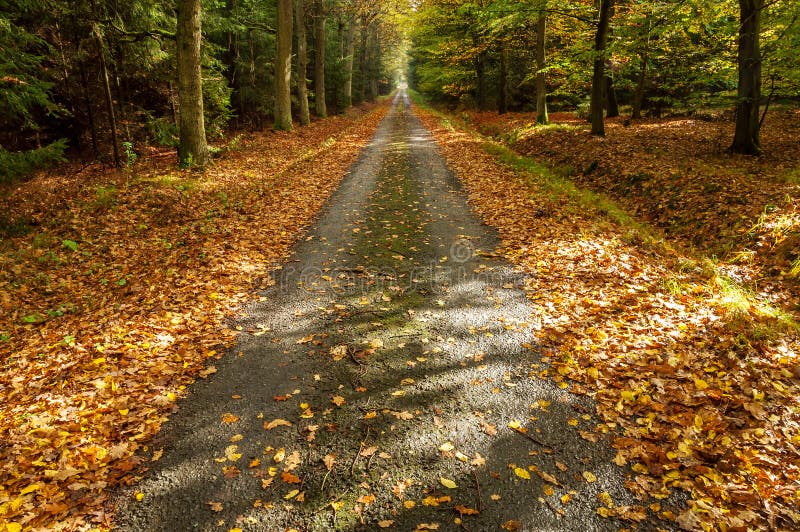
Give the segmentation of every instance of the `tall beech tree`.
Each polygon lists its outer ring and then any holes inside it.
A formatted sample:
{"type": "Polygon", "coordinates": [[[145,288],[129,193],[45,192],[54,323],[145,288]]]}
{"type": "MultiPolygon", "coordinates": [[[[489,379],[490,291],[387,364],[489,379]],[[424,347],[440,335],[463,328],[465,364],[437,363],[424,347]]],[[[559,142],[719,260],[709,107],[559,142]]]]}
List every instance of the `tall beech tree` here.
{"type": "Polygon", "coordinates": [[[326,21],[327,17],[325,9],[325,4],[324,0],[316,0],[315,7],[315,44],[316,48],[315,59],[314,80],[315,102],[315,114],[320,117],[327,117],[327,112],[325,79],[326,59],[327,38],[326,29],[326,21]]]}
{"type": "Polygon", "coordinates": [[[544,125],[549,124],[549,119],[547,107],[547,88],[545,75],[546,61],[546,41],[547,19],[547,1],[543,0],[541,8],[537,18],[536,27],[536,76],[535,80],[536,92],[536,105],[537,123],[544,125]]]}
{"type": "Polygon", "coordinates": [[[305,4],[304,0],[295,0],[296,37],[297,43],[297,92],[299,121],[301,125],[307,125],[310,123],[308,94],[307,87],[307,68],[308,64],[307,51],[307,44],[305,18],[305,4]]]}
{"type": "Polygon", "coordinates": [[[294,19],[293,14],[293,0],[277,0],[277,30],[275,66],[275,96],[274,129],[288,131],[292,129],[291,98],[291,71],[292,39],[294,19]]]}
{"type": "Polygon", "coordinates": [[[731,152],[752,155],[760,155],[762,151],[760,140],[760,113],[762,74],[762,62],[760,46],[760,39],[762,12],[765,6],[764,0],[739,0],[740,12],[740,24],[738,38],[738,83],[736,109],[736,121],[734,137],[731,152]]]}
{"type": "Polygon", "coordinates": [[[176,55],[179,105],[179,144],[178,151],[179,161],[182,166],[205,166],[209,161],[209,154],[205,132],[201,67],[201,9],[200,0],[179,0],[177,7],[176,55]]]}
{"type": "Polygon", "coordinates": [[[594,47],[593,72],[591,90],[590,110],[592,134],[605,136],[604,109],[604,96],[606,85],[605,65],[606,61],[606,50],[613,5],[613,0],[598,0],[598,20],[595,34],[594,47]]]}

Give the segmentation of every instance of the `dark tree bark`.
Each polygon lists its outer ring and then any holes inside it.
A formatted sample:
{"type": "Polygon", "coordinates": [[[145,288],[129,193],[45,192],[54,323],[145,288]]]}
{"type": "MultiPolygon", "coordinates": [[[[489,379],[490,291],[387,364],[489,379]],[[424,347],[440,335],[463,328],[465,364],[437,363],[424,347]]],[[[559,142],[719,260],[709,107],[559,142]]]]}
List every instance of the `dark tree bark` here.
{"type": "Polygon", "coordinates": [[[314,85],[315,95],[315,112],[318,117],[326,117],[327,115],[325,80],[326,38],[326,16],[324,12],[323,0],[318,0],[315,6],[316,15],[315,24],[315,46],[316,44],[314,85]]]}
{"type": "Polygon", "coordinates": [[[275,93],[274,130],[292,131],[291,99],[291,64],[293,17],[293,0],[278,0],[277,7],[277,32],[275,66],[275,93]]]}
{"type": "Polygon", "coordinates": [[[546,66],[546,58],[545,54],[546,50],[546,11],[543,10],[547,7],[545,2],[543,9],[540,13],[537,22],[536,33],[536,62],[537,72],[535,81],[536,91],[536,101],[537,123],[545,125],[549,123],[549,119],[547,107],[547,92],[545,74],[544,70],[546,66]]]}
{"type": "Polygon", "coordinates": [[[368,44],[368,39],[369,23],[363,18],[361,26],[361,33],[359,55],[359,66],[360,78],[359,91],[358,93],[360,102],[365,101],[367,94],[367,88],[369,81],[368,65],[367,61],[368,57],[368,52],[367,48],[368,44]]]}
{"type": "Polygon", "coordinates": [[[121,167],[122,165],[119,151],[117,125],[114,106],[113,99],[105,54],[105,47],[101,32],[98,25],[94,24],[93,29],[94,37],[99,59],[99,63],[105,99],[106,106],[111,134],[112,150],[114,166],[121,167]]]}
{"type": "Polygon", "coordinates": [[[480,51],[475,60],[475,69],[477,81],[477,93],[476,95],[477,105],[480,110],[485,110],[487,98],[486,77],[486,63],[487,55],[485,51],[480,51]]]}
{"type": "Polygon", "coordinates": [[[179,161],[182,166],[193,165],[203,167],[209,162],[209,155],[204,126],[204,121],[200,47],[201,43],[201,13],[200,0],[179,0],[177,7],[176,55],[177,65],[177,76],[179,107],[179,134],[180,138],[178,151],[179,161]]]}
{"type": "Polygon", "coordinates": [[[761,72],[760,31],[762,11],[764,7],[764,0],[739,0],[740,10],[740,22],[738,52],[738,95],[736,109],[736,123],[733,144],[730,148],[732,152],[750,155],[760,155],[762,151],[760,143],[760,122],[759,117],[762,79],[761,72]]]}
{"type": "Polygon", "coordinates": [[[591,134],[605,136],[603,95],[605,84],[605,52],[607,43],[613,0],[599,0],[599,18],[595,37],[593,74],[590,106],[591,122],[591,134]]]}
{"type": "Polygon", "coordinates": [[[305,4],[304,0],[295,0],[297,43],[297,93],[299,108],[299,121],[301,125],[307,125],[310,123],[308,94],[307,87],[307,44],[305,22],[305,4]]]}
{"type": "Polygon", "coordinates": [[[503,114],[507,113],[508,78],[508,65],[509,53],[506,43],[501,43],[500,58],[500,72],[498,86],[498,114],[503,114]]]}

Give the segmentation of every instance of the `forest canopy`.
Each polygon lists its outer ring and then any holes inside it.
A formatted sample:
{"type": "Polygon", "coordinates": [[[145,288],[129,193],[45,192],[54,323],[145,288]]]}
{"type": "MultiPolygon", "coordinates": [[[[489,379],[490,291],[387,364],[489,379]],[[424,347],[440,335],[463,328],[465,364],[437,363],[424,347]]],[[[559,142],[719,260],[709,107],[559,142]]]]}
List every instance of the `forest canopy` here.
{"type": "Polygon", "coordinates": [[[481,109],[537,111],[540,123],[547,123],[547,110],[574,110],[592,120],[592,132],[603,135],[603,118],[619,115],[621,106],[633,119],[675,112],[691,114],[729,108],[738,122],[733,150],[757,155],[761,149],[757,132],[771,104],[800,98],[800,72],[794,52],[800,45],[800,5],[788,0],[668,0],[579,0],[555,3],[551,0],[282,0],[175,0],[170,2],[101,0],[3,0],[0,4],[0,118],[4,125],[0,138],[1,179],[8,181],[68,155],[123,165],[146,146],[176,146],[191,133],[181,130],[181,91],[185,118],[205,134],[191,136],[201,143],[223,137],[229,128],[290,128],[293,120],[308,124],[310,109],[319,118],[388,93],[402,79],[435,101],[481,109]],[[189,68],[179,41],[184,37],[200,48],[199,66],[189,68]],[[178,32],[181,14],[193,9],[198,13],[190,32],[178,32]],[[181,86],[181,67],[197,81],[181,86]]]}

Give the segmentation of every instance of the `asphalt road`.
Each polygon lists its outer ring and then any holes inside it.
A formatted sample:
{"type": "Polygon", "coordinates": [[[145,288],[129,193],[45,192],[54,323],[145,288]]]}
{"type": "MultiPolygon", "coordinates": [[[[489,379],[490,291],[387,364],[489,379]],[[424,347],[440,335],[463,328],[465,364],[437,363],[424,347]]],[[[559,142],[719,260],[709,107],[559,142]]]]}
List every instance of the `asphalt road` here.
{"type": "Polygon", "coordinates": [[[623,486],[631,472],[613,464],[614,451],[603,436],[593,443],[597,421],[591,400],[570,394],[550,379],[540,377],[547,364],[537,353],[533,332],[538,323],[520,287],[525,280],[492,252],[498,242],[495,233],[476,218],[427,131],[414,116],[406,94],[401,91],[373,139],[291,258],[275,274],[275,285],[241,314],[239,344],[217,367],[217,373],[195,384],[148,451],[149,470],[135,487],[118,494],[118,524],[121,530],[381,530],[554,530],[575,531],[670,528],[653,520],[637,524],[601,517],[597,509],[607,505],[648,505],[632,499],[623,486]]]}

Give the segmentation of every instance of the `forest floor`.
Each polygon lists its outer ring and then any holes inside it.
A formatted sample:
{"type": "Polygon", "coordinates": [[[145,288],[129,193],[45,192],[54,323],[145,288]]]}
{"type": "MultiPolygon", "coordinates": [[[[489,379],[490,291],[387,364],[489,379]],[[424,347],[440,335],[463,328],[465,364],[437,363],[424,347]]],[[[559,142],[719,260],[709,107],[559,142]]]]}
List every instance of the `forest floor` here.
{"type": "MultiPolygon", "coordinates": [[[[606,140],[592,139],[578,121],[539,130],[524,116],[467,115],[455,120],[417,107],[415,115],[401,105],[320,121],[297,132],[248,136],[201,176],[172,170],[173,158],[150,156],[126,172],[78,171],[39,177],[1,194],[0,289],[0,519],[9,530],[120,526],[124,529],[483,530],[591,529],[788,530],[800,528],[800,367],[792,269],[795,210],[778,189],[794,197],[790,143],[771,164],[725,156],[720,125],[701,122],[651,129],[611,124],[606,140]],[[726,201],[718,224],[705,195],[717,193],[726,201]],[[475,126],[512,144],[519,152],[470,131],[475,126]],[[625,175],[641,202],[615,184],[614,175],[625,175]],[[703,239],[692,238],[693,213],[703,217],[703,239]],[[661,208],[673,209],[674,224],[656,215],[661,208]],[[670,190],[661,207],[646,202],[670,190]],[[775,202],[752,207],[739,198],[775,202]],[[689,193],[670,188],[677,178],[689,193]]],[[[784,135],[797,130],[787,113],[784,135]]]]}

